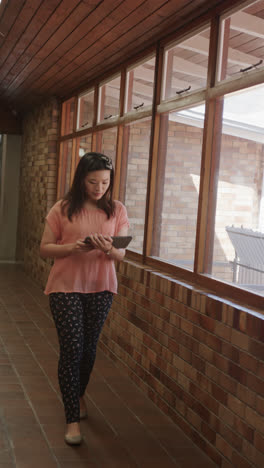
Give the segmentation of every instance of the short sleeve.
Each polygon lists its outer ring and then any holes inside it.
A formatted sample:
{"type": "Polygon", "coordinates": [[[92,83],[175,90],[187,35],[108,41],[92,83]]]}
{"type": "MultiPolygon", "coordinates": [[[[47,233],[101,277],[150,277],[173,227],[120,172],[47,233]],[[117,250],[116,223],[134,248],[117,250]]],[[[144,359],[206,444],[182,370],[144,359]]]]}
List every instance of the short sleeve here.
{"type": "Polygon", "coordinates": [[[61,202],[57,202],[50,210],[46,217],[46,221],[47,221],[53,233],[56,237],[57,240],[61,239],[62,230],[61,227],[61,219],[62,215],[61,214],[61,202]]]}
{"type": "Polygon", "coordinates": [[[120,230],[125,227],[129,227],[129,222],[126,207],[120,202],[116,202],[116,213],[117,219],[115,229],[115,235],[117,235],[120,230]]]}

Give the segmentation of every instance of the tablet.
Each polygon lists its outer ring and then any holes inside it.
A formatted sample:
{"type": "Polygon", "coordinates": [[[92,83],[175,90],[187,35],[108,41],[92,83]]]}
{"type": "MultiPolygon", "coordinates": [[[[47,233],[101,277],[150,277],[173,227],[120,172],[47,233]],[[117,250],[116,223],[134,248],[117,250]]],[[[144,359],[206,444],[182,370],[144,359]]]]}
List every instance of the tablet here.
{"type": "MultiPolygon", "coordinates": [[[[121,248],[125,248],[128,246],[132,239],[132,236],[112,236],[113,242],[112,246],[118,249],[121,248]]],[[[90,240],[89,236],[87,236],[84,241],[85,243],[89,243],[90,241],[90,240]]]]}

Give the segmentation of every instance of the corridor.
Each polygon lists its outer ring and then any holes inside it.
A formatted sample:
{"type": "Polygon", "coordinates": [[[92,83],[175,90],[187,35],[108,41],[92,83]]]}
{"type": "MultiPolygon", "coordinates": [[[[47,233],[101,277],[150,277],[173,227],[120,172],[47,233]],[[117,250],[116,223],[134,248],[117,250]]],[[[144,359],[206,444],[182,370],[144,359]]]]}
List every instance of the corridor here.
{"type": "Polygon", "coordinates": [[[17,265],[0,265],[0,468],[51,468],[55,467],[68,468],[131,468],[135,467],[150,468],[211,468],[215,466],[167,417],[163,415],[125,375],[99,350],[95,368],[86,398],[89,418],[81,422],[85,440],[82,446],[73,448],[64,444],[64,415],[57,380],[57,364],[58,350],[56,333],[49,313],[48,302],[41,289],[32,282],[17,265]]]}

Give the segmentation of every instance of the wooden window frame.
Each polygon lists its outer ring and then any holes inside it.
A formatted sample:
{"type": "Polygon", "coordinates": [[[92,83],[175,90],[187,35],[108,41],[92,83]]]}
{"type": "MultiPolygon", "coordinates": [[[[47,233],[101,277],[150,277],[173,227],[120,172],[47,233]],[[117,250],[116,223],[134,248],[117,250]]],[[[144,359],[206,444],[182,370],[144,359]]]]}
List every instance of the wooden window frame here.
{"type": "MultiPolygon", "coordinates": [[[[237,285],[213,278],[208,274],[210,262],[212,255],[212,241],[215,212],[215,201],[216,179],[219,162],[216,149],[219,142],[214,142],[214,132],[220,132],[222,110],[220,104],[225,96],[234,92],[264,83],[264,69],[253,71],[248,74],[220,82],[216,80],[219,53],[220,23],[223,18],[235,12],[243,9],[254,1],[248,1],[242,4],[239,0],[234,0],[230,9],[230,0],[226,0],[209,12],[203,18],[195,20],[192,25],[188,25],[156,44],[156,53],[153,102],[152,109],[142,110],[135,112],[124,113],[127,81],[127,71],[153,56],[153,47],[149,49],[143,54],[141,62],[136,58],[125,63],[107,79],[101,76],[94,86],[95,92],[95,102],[93,126],[83,130],[77,130],[75,125],[73,133],[59,137],[60,143],[69,139],[73,140],[73,152],[75,147],[74,139],[92,133],[92,149],[95,149],[95,138],[98,131],[117,126],[116,173],[114,196],[124,198],[124,185],[126,166],[123,151],[127,138],[126,125],[150,116],[152,120],[151,129],[145,222],[143,255],[127,250],[127,257],[168,274],[210,290],[220,295],[230,297],[234,300],[248,306],[263,309],[263,297],[253,292],[243,289],[237,285]],[[162,177],[157,182],[157,175],[158,165],[164,165],[164,160],[159,160],[159,147],[162,136],[162,125],[164,125],[164,114],[202,103],[206,103],[202,151],[195,249],[194,270],[190,271],[171,263],[152,256],[153,236],[153,228],[158,215],[157,209],[160,203],[155,204],[155,194],[162,183],[162,177]],[[195,34],[210,25],[210,35],[207,84],[206,88],[177,98],[161,102],[162,73],[164,49],[168,49],[170,43],[182,42],[187,37],[195,34]],[[121,72],[120,101],[120,116],[103,123],[97,123],[98,87],[103,81],[107,82],[121,72]]],[[[92,90],[91,84],[86,92],[82,92],[79,96],[92,90]]],[[[74,118],[77,119],[77,111],[74,118]]]]}

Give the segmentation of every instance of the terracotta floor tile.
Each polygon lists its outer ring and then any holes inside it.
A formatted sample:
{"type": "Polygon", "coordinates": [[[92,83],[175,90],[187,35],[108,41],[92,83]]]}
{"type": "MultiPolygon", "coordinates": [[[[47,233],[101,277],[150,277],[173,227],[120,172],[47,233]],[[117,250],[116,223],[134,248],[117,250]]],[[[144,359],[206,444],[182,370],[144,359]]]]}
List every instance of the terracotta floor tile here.
{"type": "Polygon", "coordinates": [[[48,299],[38,287],[17,267],[0,265],[0,468],[169,468],[212,468],[216,466],[151,402],[119,368],[98,349],[96,364],[86,396],[88,419],[81,421],[81,429],[84,436],[84,443],[79,447],[70,447],[64,443],[65,419],[57,377],[58,355],[58,344],[57,333],[49,310],[48,299]]]}

